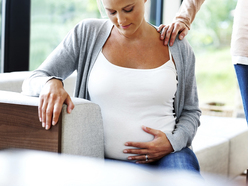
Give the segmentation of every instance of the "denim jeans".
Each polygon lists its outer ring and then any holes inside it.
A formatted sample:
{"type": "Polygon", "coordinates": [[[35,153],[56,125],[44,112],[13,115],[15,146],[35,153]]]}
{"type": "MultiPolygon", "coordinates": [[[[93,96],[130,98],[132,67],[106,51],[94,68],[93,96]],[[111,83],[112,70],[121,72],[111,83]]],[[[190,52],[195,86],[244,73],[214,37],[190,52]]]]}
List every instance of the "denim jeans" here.
{"type": "MultiPolygon", "coordinates": [[[[185,148],[180,151],[173,153],[169,154],[165,156],[159,160],[158,161],[147,164],[137,164],[137,166],[142,166],[145,168],[154,168],[160,170],[187,171],[197,173],[201,174],[200,173],[200,169],[198,161],[194,153],[191,149],[187,148],[185,148]]],[[[107,159],[107,161],[109,160],[113,160],[111,159],[107,159]]],[[[136,164],[132,162],[128,162],[134,164],[136,164]]]]}
{"type": "Polygon", "coordinates": [[[236,64],[234,65],[238,81],[240,89],[242,99],[243,103],[244,110],[247,123],[248,121],[248,65],[236,64]]]}

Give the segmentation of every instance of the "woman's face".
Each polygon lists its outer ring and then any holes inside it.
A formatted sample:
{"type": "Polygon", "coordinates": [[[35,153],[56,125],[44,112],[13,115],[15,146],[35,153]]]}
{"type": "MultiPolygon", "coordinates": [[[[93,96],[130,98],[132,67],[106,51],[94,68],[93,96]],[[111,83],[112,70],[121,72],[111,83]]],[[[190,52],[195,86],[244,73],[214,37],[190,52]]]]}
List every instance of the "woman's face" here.
{"type": "Polygon", "coordinates": [[[102,0],[105,9],[109,18],[113,23],[116,27],[120,33],[126,36],[131,36],[136,33],[136,32],[140,27],[143,22],[144,24],[144,11],[145,7],[144,7],[146,0],[102,0]]]}

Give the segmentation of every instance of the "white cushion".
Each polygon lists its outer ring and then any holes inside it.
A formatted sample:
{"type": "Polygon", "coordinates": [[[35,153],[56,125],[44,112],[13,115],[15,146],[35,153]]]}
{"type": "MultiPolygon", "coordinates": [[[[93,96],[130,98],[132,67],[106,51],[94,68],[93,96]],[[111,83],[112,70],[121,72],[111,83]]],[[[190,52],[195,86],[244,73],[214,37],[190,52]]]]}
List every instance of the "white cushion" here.
{"type": "Polygon", "coordinates": [[[201,170],[202,175],[205,177],[209,173],[213,174],[226,178],[228,177],[228,170],[229,144],[229,140],[224,138],[218,137],[209,136],[205,135],[201,135],[197,134],[193,142],[193,150],[195,153],[198,159],[201,170]]]}
{"type": "MultiPolygon", "coordinates": [[[[32,72],[30,71],[22,71],[20,72],[2,73],[0,73],[0,90],[16,92],[22,92],[22,85],[24,80],[30,76],[32,72]]],[[[75,72],[70,75],[65,81],[64,79],[64,85],[65,89],[72,98],[74,94],[74,90],[77,74],[76,70],[75,72]]]]}
{"type": "Polygon", "coordinates": [[[10,91],[17,92],[21,92],[22,90],[22,84],[25,79],[31,75],[31,72],[26,71],[22,71],[22,72],[3,73],[0,73],[0,90],[10,91]]]}
{"type": "MultiPolygon", "coordinates": [[[[228,178],[232,178],[238,175],[248,168],[248,130],[246,120],[242,118],[227,118],[223,117],[205,116],[201,116],[201,125],[199,128],[193,143],[193,148],[197,151],[197,144],[201,141],[207,140],[206,138],[207,136],[208,140],[213,139],[220,138],[225,139],[229,141],[229,145],[228,158],[227,156],[228,162],[228,178]]],[[[217,153],[220,151],[217,147],[217,153]]],[[[219,164],[214,165],[219,167],[219,164]]],[[[209,142],[204,142],[207,143],[209,142]]]]}

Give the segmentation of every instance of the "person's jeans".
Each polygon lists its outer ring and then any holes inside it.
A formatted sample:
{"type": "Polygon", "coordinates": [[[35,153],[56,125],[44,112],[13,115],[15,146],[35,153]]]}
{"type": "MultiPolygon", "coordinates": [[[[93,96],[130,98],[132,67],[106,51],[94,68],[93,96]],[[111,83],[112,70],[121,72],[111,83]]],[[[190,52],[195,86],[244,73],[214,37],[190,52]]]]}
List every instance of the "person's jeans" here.
{"type": "Polygon", "coordinates": [[[248,65],[236,64],[234,65],[238,81],[240,89],[242,99],[243,103],[244,110],[247,123],[248,121],[248,65]]]}
{"type": "MultiPolygon", "coordinates": [[[[143,168],[153,168],[161,170],[170,170],[177,171],[175,170],[183,171],[187,171],[196,173],[200,173],[200,169],[198,161],[194,153],[191,149],[187,148],[185,148],[180,151],[173,153],[171,153],[165,156],[159,160],[155,162],[147,164],[138,164],[136,165],[143,166],[145,167],[143,168]]],[[[108,158],[107,162],[109,160],[108,158]]]]}

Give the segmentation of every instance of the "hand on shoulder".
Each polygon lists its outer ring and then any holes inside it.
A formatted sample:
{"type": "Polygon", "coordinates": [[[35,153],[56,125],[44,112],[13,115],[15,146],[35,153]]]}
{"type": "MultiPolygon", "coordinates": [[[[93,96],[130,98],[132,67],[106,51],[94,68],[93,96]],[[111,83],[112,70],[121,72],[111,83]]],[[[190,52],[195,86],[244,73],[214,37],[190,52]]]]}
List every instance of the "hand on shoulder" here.
{"type": "Polygon", "coordinates": [[[169,45],[172,46],[174,43],[177,35],[179,34],[179,39],[182,40],[188,33],[188,28],[184,23],[179,21],[176,21],[169,25],[164,25],[162,24],[159,26],[157,31],[161,33],[161,40],[164,40],[164,45],[168,45],[169,40],[170,41],[169,45]]]}

